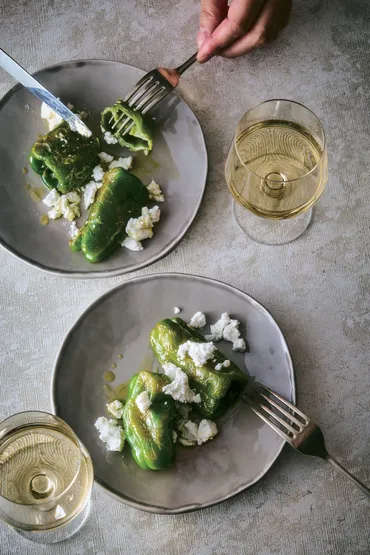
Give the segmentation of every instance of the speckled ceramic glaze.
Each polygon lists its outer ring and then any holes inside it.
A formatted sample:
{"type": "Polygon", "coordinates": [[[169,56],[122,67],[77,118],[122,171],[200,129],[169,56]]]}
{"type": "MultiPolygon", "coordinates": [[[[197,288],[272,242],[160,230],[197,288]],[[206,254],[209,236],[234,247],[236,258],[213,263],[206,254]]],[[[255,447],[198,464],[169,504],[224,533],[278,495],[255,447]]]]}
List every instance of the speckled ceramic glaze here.
{"type": "MultiPolygon", "coordinates": [[[[159,319],[173,316],[173,306],[181,307],[180,317],[188,321],[197,310],[205,312],[208,323],[214,323],[225,310],[241,322],[241,332],[248,342],[249,352],[245,354],[233,352],[230,344],[223,341],[218,344],[220,350],[252,376],[291,400],[295,401],[295,388],[293,364],[286,342],[277,324],[268,311],[250,296],[228,285],[210,279],[180,274],[159,274],[129,280],[102,296],[85,311],[68,334],[60,350],[55,364],[52,388],[52,399],[55,412],[71,426],[86,446],[92,456],[96,481],[124,502],[137,508],[158,513],[178,513],[207,507],[233,496],[256,482],[268,471],[283,447],[283,440],[261,420],[243,403],[233,408],[218,421],[220,433],[214,440],[199,447],[190,448],[178,447],[174,467],[167,471],[145,471],[138,467],[131,457],[129,447],[125,447],[123,453],[107,453],[97,437],[94,422],[100,415],[105,415],[104,372],[116,365],[114,386],[126,381],[140,369],[153,369],[154,358],[148,345],[149,332],[159,319]]],[[[208,326],[201,331],[208,333],[208,326]]]]}
{"type": "MultiPolygon", "coordinates": [[[[191,224],[198,210],[204,192],[207,172],[207,155],[202,131],[196,117],[186,103],[174,93],[166,99],[151,113],[155,120],[154,148],[151,156],[135,155],[134,170],[147,185],[153,177],[163,186],[166,202],[161,204],[162,218],[155,230],[154,239],[145,241],[145,251],[133,252],[120,247],[102,263],[93,265],[86,261],[81,253],[72,253],[69,248],[68,222],[63,219],[50,222],[48,226],[41,226],[40,217],[49,210],[41,201],[36,202],[27,194],[26,184],[30,183],[35,188],[42,187],[41,179],[30,170],[27,175],[23,175],[22,168],[27,165],[29,151],[38,134],[47,132],[46,122],[40,118],[40,101],[18,84],[6,94],[0,102],[0,135],[6,132],[6,140],[1,140],[0,215],[0,243],[11,252],[23,260],[45,271],[72,277],[106,277],[125,273],[143,268],[168,254],[180,241],[191,224]]],[[[144,73],[141,69],[117,62],[89,60],[61,64],[41,70],[34,75],[42,84],[65,102],[72,102],[77,108],[88,110],[93,118],[88,124],[101,137],[98,124],[101,110],[112,104],[120,97],[124,97],[144,73]]],[[[102,142],[101,150],[120,156],[129,155],[129,151],[118,146],[109,146],[102,142]]],[[[44,188],[45,197],[48,191],[44,188]]]]}

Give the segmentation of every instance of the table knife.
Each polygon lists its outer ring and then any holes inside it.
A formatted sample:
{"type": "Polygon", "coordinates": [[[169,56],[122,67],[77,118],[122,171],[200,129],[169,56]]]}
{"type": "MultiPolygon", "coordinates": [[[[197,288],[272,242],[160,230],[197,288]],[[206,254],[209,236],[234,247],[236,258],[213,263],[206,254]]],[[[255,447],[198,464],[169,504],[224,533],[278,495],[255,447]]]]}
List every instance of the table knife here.
{"type": "Polygon", "coordinates": [[[21,66],[14,60],[3,50],[0,47],[0,66],[11,75],[25,87],[35,96],[45,103],[64,120],[67,122],[72,130],[77,131],[81,134],[88,137],[91,136],[91,132],[87,126],[83,123],[81,119],[44,87],[21,66]]]}

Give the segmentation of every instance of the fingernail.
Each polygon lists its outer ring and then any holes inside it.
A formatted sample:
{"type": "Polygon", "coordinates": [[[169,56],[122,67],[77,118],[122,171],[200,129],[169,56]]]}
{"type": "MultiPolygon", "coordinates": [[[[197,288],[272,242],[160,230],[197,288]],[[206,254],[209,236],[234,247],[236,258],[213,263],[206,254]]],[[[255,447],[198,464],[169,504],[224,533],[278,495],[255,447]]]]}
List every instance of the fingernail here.
{"type": "Polygon", "coordinates": [[[198,62],[203,63],[207,61],[212,57],[211,50],[211,41],[208,37],[202,44],[198,51],[197,60],[198,62]]]}
{"type": "Polygon", "coordinates": [[[201,27],[197,35],[196,42],[198,50],[199,50],[201,46],[208,37],[209,36],[209,32],[204,28],[201,27]]]}

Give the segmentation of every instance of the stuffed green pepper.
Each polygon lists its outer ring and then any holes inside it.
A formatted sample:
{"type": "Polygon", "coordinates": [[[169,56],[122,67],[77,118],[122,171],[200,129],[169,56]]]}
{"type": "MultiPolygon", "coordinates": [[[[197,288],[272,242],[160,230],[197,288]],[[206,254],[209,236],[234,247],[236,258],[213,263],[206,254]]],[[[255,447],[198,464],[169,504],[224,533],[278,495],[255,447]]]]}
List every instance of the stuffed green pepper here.
{"type": "Polygon", "coordinates": [[[102,186],[98,191],[95,201],[90,210],[88,219],[84,225],[70,242],[71,250],[76,251],[82,251],[87,260],[92,263],[100,262],[105,258],[116,248],[126,235],[125,228],[130,218],[136,218],[140,216],[143,208],[149,201],[149,192],[138,177],[120,167],[112,169],[105,173],[102,186]]]}
{"type": "Polygon", "coordinates": [[[171,381],[164,374],[157,374],[146,371],[142,371],[132,377],[129,384],[127,400],[123,412],[123,421],[126,432],[127,440],[131,448],[133,458],[142,469],[160,470],[171,466],[174,454],[173,425],[175,414],[175,407],[173,399],[164,393],[161,389],[171,381]]]}
{"type": "Polygon", "coordinates": [[[70,192],[84,185],[90,180],[94,168],[99,162],[98,154],[100,141],[96,138],[83,136],[76,132],[71,130],[66,122],[63,122],[51,131],[37,140],[32,147],[29,156],[30,165],[35,172],[40,175],[45,185],[50,189],[56,189],[63,194],[70,192]]]}
{"type": "Polygon", "coordinates": [[[141,113],[131,108],[123,101],[119,99],[113,106],[105,108],[101,115],[101,129],[105,136],[107,142],[118,142],[121,146],[129,148],[132,151],[144,151],[148,153],[152,150],[153,144],[152,133],[141,113]],[[134,125],[128,134],[122,136],[119,130],[121,125],[128,116],[134,125]]]}
{"type": "Polygon", "coordinates": [[[199,332],[188,326],[180,317],[161,320],[150,333],[150,342],[157,359],[162,366],[171,363],[175,365],[187,374],[190,386],[195,392],[200,394],[201,402],[193,404],[193,408],[205,416],[212,417],[219,415],[226,410],[245,386],[248,378],[232,361],[228,361],[224,355],[218,350],[212,342],[207,342],[199,332]]]}

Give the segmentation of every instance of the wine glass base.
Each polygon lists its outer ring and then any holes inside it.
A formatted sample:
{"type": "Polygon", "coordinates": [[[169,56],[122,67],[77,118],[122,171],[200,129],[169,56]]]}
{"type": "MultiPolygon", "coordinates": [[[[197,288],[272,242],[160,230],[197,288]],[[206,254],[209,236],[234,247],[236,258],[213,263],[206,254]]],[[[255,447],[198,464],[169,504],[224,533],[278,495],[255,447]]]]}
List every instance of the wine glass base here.
{"type": "Polygon", "coordinates": [[[233,201],[233,215],[240,229],[254,241],[262,244],[271,245],[279,245],[288,243],[293,241],[303,234],[311,222],[312,216],[312,208],[295,217],[287,219],[270,219],[261,217],[254,214],[240,205],[235,201],[233,201]]]}

